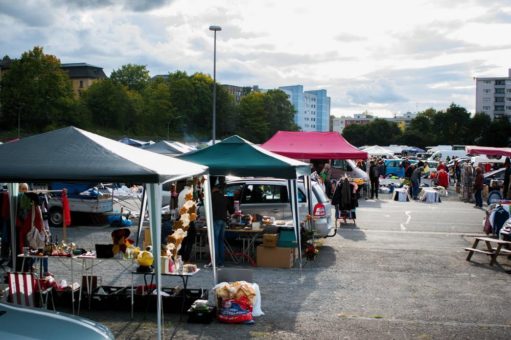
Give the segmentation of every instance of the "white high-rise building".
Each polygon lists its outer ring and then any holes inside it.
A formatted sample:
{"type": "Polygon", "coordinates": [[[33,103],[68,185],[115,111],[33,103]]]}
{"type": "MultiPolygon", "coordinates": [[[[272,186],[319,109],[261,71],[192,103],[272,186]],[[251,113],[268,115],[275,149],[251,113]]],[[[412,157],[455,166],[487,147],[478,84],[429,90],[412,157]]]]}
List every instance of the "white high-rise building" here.
{"type": "Polygon", "coordinates": [[[279,89],[285,92],[289,97],[289,99],[296,111],[294,122],[304,131],[316,131],[325,132],[329,131],[330,101],[330,97],[327,96],[326,90],[303,91],[303,85],[295,85],[293,86],[287,86],[279,87],[279,89]]]}
{"type": "Polygon", "coordinates": [[[496,118],[503,117],[511,118],[511,69],[509,69],[508,77],[474,77],[476,84],[476,113],[486,113],[492,120],[496,118]]]}

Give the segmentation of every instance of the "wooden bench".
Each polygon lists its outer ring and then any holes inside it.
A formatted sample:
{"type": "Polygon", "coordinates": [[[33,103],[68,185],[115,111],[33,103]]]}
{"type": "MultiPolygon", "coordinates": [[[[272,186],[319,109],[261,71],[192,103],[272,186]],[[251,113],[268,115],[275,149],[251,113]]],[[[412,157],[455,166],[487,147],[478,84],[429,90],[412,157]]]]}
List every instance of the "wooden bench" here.
{"type": "Polygon", "coordinates": [[[466,251],[470,251],[466,259],[469,262],[474,253],[479,253],[491,256],[491,260],[490,265],[494,265],[498,255],[511,255],[511,250],[502,247],[505,245],[511,246],[511,242],[493,238],[487,237],[475,237],[475,240],[471,248],[465,248],[466,251]],[[486,245],[486,249],[477,249],[479,241],[483,241],[486,245]],[[497,247],[496,248],[491,245],[496,243],[497,247]]]}

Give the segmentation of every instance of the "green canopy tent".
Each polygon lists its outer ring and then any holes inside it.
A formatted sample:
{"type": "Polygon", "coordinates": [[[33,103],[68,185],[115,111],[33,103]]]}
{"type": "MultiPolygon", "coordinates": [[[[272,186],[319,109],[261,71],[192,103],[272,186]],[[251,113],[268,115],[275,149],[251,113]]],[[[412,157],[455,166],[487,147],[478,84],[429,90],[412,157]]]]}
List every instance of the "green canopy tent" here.
{"type": "MultiPolygon", "coordinates": [[[[210,175],[215,176],[225,176],[230,175],[244,177],[271,177],[288,179],[288,190],[291,194],[291,206],[294,222],[296,238],[300,246],[300,225],[297,198],[297,192],[296,179],[302,176],[308,177],[310,174],[310,168],[309,164],[270,152],[236,135],[225,139],[221,142],[203,149],[177,156],[178,158],[203,165],[208,166],[210,175]]],[[[298,247],[300,262],[301,266],[301,246],[298,247]]],[[[214,259],[211,260],[216,271],[214,259]]]]}

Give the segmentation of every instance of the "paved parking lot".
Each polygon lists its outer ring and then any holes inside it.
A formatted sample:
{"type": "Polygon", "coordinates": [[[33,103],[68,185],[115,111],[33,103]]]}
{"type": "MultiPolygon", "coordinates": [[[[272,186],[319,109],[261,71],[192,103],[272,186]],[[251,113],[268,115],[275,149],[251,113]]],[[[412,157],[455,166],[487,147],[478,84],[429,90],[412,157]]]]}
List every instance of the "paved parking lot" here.
{"type": "MultiPolygon", "coordinates": [[[[477,254],[467,263],[464,248],[472,243],[473,235],[481,235],[484,212],[451,196],[439,204],[428,204],[417,202],[394,202],[389,195],[382,195],[380,200],[360,200],[356,223],[343,224],[335,237],[326,239],[316,260],[291,269],[254,268],[254,281],[260,285],[264,316],[257,318],[255,325],[228,325],[215,322],[207,325],[181,323],[177,314],[165,314],[165,338],[188,339],[221,339],[244,338],[298,339],[312,338],[328,339],[508,339],[511,332],[511,299],[510,278],[511,260],[501,256],[498,265],[491,267],[485,255],[477,254]]],[[[82,315],[104,323],[109,326],[119,339],[153,339],[156,333],[155,316],[138,313],[131,322],[128,312],[101,312],[84,310],[82,315]]],[[[94,227],[70,228],[68,236],[93,244],[101,240],[108,242],[110,228],[94,227]]],[[[130,275],[110,267],[97,268],[103,283],[129,284],[130,275]]],[[[203,270],[189,282],[192,288],[209,288],[213,286],[212,271],[203,270]]],[[[60,269],[56,265],[51,268],[58,276],[60,269]]]]}

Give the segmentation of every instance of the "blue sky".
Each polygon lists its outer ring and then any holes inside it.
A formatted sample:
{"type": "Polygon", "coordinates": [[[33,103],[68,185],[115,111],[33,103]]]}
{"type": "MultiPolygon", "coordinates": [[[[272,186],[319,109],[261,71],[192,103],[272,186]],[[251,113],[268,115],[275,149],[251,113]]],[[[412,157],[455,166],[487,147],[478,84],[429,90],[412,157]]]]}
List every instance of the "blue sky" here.
{"type": "Polygon", "coordinates": [[[332,114],[339,116],[367,111],[382,116],[423,110],[432,107],[441,111],[454,102],[473,112],[475,105],[475,83],[472,77],[493,76],[506,77],[511,64],[511,0],[388,0],[345,1],[341,0],[237,0],[30,0],[22,1],[0,0],[0,54],[15,58],[36,46],[42,46],[46,53],[57,55],[63,63],[84,62],[105,68],[106,75],[128,63],[146,65],[152,76],[180,70],[213,74],[213,33],[207,29],[211,25],[221,25],[222,31],[217,34],[217,80],[221,83],[243,86],[258,85],[262,88],[275,88],[280,86],[302,84],[306,90],[326,89],[332,100],[332,114]]]}

